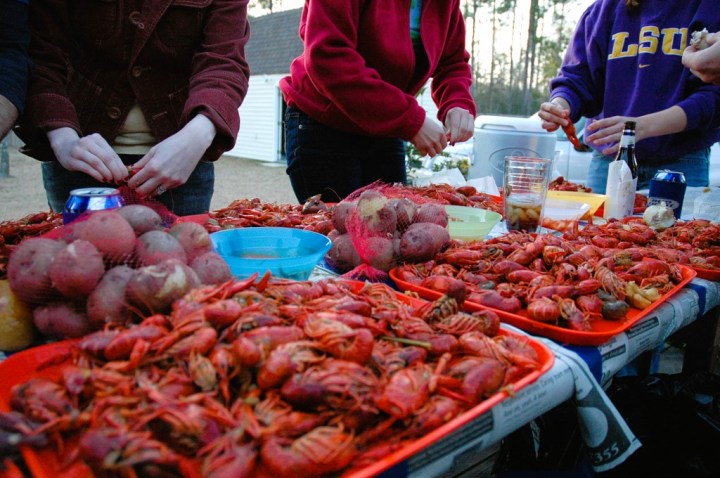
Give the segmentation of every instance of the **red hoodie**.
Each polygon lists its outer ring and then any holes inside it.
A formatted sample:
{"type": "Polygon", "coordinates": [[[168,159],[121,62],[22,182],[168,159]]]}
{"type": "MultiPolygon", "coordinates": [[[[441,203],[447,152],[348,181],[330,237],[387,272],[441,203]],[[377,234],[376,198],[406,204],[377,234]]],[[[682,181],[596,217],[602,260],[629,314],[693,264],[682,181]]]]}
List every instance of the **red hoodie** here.
{"type": "Polygon", "coordinates": [[[410,0],[305,0],[299,31],[305,47],[303,54],[292,62],[290,75],[279,82],[287,104],[298,108],[316,120],[328,126],[351,133],[401,138],[407,140],[414,137],[422,126],[426,113],[414,97],[432,76],[432,96],[439,108],[438,117],[442,123],[449,109],[460,106],[475,116],[477,110],[470,91],[471,77],[468,53],[465,48],[465,26],[458,0],[423,0],[421,19],[422,41],[428,57],[429,69],[425,76],[413,79],[415,61],[410,34],[410,0]]]}

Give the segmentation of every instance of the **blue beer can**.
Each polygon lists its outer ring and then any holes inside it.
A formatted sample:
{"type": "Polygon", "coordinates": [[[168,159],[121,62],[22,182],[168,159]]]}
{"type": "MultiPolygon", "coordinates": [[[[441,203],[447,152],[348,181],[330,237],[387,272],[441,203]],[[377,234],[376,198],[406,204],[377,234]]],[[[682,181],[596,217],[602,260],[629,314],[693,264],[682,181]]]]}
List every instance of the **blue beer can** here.
{"type": "Polygon", "coordinates": [[[650,182],[648,197],[648,206],[664,203],[673,210],[675,218],[679,219],[681,214],[685,192],[687,187],[684,174],[681,172],[666,170],[658,170],[654,177],[650,182]]]}
{"type": "Polygon", "coordinates": [[[118,189],[98,187],[73,189],[66,203],[63,215],[63,223],[67,224],[73,221],[79,216],[86,211],[94,211],[119,208],[124,206],[124,201],[118,189]]]}

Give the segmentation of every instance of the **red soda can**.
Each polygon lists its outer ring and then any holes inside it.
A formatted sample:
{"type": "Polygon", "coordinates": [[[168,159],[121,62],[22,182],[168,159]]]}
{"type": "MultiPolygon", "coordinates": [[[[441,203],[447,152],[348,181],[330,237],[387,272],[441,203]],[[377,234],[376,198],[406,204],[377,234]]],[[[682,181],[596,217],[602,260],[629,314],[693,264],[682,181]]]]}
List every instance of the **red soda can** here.
{"type": "Polygon", "coordinates": [[[66,203],[63,213],[63,223],[67,224],[73,221],[83,213],[88,210],[93,211],[120,208],[125,204],[123,199],[118,189],[98,187],[91,187],[72,190],[66,203]]]}

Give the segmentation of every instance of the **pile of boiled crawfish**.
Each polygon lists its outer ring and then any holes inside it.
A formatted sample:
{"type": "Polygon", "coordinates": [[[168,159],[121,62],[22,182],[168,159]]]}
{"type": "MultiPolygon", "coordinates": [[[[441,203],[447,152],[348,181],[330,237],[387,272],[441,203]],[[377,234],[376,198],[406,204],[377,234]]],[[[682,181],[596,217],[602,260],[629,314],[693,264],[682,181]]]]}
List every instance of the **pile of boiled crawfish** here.
{"type": "Polygon", "coordinates": [[[542,368],[540,355],[527,337],[499,330],[499,317],[491,311],[468,313],[460,312],[464,291],[458,287],[432,303],[399,296],[386,284],[366,284],[335,280],[312,282],[269,280],[268,275],[195,289],[173,305],[171,315],[151,315],[138,324],[99,331],[74,342],[67,356],[51,365],[61,367],[58,381],[38,376],[12,387],[12,412],[0,415],[3,423],[14,423],[24,443],[56,447],[62,466],[88,466],[97,476],[194,476],[317,477],[364,468],[445,423],[499,391],[510,391],[519,378],[542,368]]]}
{"type": "MultiPolygon", "coordinates": [[[[327,205],[320,200],[318,196],[310,197],[304,204],[273,204],[265,203],[256,198],[235,200],[227,206],[211,212],[208,220],[204,225],[210,233],[223,229],[241,227],[288,227],[305,229],[327,235],[333,230],[331,205],[327,205]]],[[[482,208],[502,213],[502,203],[498,198],[478,191],[472,186],[455,187],[445,184],[438,184],[421,187],[407,186],[395,184],[382,186],[383,194],[387,197],[408,197],[421,198],[426,202],[482,208]]]]}
{"type": "Polygon", "coordinates": [[[531,319],[581,331],[592,330],[592,320],[621,320],[625,318],[632,308],[644,309],[662,297],[683,280],[682,268],[677,264],[697,264],[701,259],[682,247],[686,240],[699,247],[719,252],[720,231],[716,226],[711,236],[698,232],[708,228],[709,224],[694,222],[658,233],[639,220],[630,218],[567,232],[562,236],[548,234],[542,235],[513,232],[481,242],[453,242],[449,248],[427,263],[402,265],[393,271],[393,275],[404,282],[443,293],[461,280],[466,286],[466,301],[514,314],[522,311],[531,319]],[[695,232],[694,240],[685,236],[695,232]]]}
{"type": "Polygon", "coordinates": [[[244,227],[285,227],[305,229],[327,235],[333,228],[331,218],[331,212],[327,206],[315,197],[308,199],[304,205],[294,204],[271,204],[262,202],[259,198],[235,200],[225,207],[211,212],[208,220],[204,225],[208,232],[214,232],[222,229],[244,227]]]}
{"type": "Polygon", "coordinates": [[[4,279],[6,275],[7,262],[13,247],[26,237],[39,236],[55,228],[62,226],[62,218],[61,214],[50,212],[41,212],[28,215],[20,219],[8,221],[0,222],[0,279],[4,279]]]}
{"type": "Polygon", "coordinates": [[[591,193],[593,188],[584,186],[584,185],[566,180],[563,176],[558,176],[549,182],[548,187],[549,190],[560,191],[565,191],[580,192],[591,193]]]}
{"type": "Polygon", "coordinates": [[[395,185],[390,189],[383,189],[383,193],[388,197],[418,197],[423,198],[427,201],[445,205],[453,205],[480,208],[490,210],[502,214],[502,202],[499,197],[494,196],[478,191],[475,187],[468,185],[464,186],[454,187],[448,184],[433,184],[426,186],[411,186],[395,185]]]}

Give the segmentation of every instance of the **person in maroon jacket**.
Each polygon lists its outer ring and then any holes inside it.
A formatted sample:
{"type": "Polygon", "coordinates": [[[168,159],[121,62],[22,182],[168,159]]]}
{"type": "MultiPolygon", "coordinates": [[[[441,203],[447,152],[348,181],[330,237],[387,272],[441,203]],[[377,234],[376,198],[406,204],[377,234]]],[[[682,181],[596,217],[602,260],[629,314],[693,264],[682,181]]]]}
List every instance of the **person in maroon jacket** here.
{"type": "Polygon", "coordinates": [[[470,92],[471,78],[468,53],[465,48],[465,28],[459,0],[400,0],[387,2],[306,0],[298,31],[304,43],[304,52],[292,62],[290,75],[281,80],[280,87],[288,106],[285,114],[287,170],[295,195],[300,202],[320,193],[324,201],[338,201],[359,188],[378,180],[391,183],[406,181],[404,141],[409,141],[424,155],[436,156],[450,143],[467,140],[472,136],[476,105],[470,92]],[[432,98],[439,107],[438,118],[442,124],[428,117],[415,98],[431,76],[432,98]]]}
{"type": "Polygon", "coordinates": [[[24,152],[41,161],[44,184],[50,206],[55,211],[61,211],[72,189],[125,182],[141,196],[155,197],[177,215],[199,214],[209,210],[214,184],[213,162],[234,146],[240,123],[238,109],[247,92],[249,71],[244,52],[249,35],[246,0],[125,0],[92,2],[80,0],[32,0],[30,7],[31,44],[28,52],[35,66],[30,79],[25,115],[17,132],[26,143],[24,152]],[[129,177],[129,164],[135,174],[129,177]]]}

